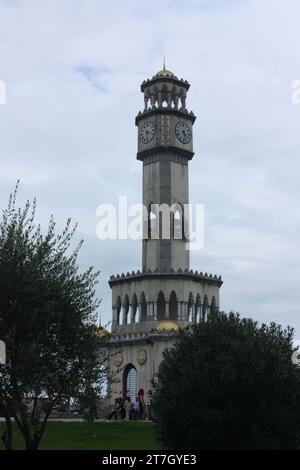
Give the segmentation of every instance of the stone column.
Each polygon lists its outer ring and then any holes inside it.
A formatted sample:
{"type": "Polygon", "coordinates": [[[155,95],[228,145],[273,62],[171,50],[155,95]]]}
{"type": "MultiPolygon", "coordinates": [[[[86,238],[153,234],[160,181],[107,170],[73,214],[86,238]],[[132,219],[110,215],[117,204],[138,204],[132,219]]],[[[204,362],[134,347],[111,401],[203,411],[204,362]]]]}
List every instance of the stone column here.
{"type": "Polygon", "coordinates": [[[204,322],[205,321],[207,320],[207,316],[209,312],[209,305],[207,304],[205,308],[204,322]]]}
{"type": "Polygon", "coordinates": [[[151,318],[152,322],[154,320],[154,316],[155,302],[151,302],[151,318]]]}
{"type": "Polygon", "coordinates": [[[167,103],[168,107],[171,107],[172,103],[172,100],[171,91],[168,91],[167,94],[167,103]]]}
{"type": "Polygon", "coordinates": [[[198,323],[199,321],[200,309],[199,304],[196,304],[195,307],[195,323],[198,323]]]}
{"type": "Polygon", "coordinates": [[[183,302],[182,305],[182,317],[183,321],[186,321],[187,319],[187,314],[188,304],[187,302],[183,302]]]}
{"type": "Polygon", "coordinates": [[[191,320],[194,324],[196,319],[195,316],[195,304],[192,304],[191,309],[191,320]]]}
{"type": "Polygon", "coordinates": [[[127,324],[127,317],[128,309],[127,311],[128,307],[126,305],[122,305],[122,322],[123,326],[125,324],[127,324]]]}
{"type": "Polygon", "coordinates": [[[177,94],[176,94],[174,98],[174,106],[177,111],[178,108],[178,104],[179,98],[177,94]]]}
{"type": "Polygon", "coordinates": [[[141,319],[142,313],[141,305],[139,302],[137,307],[138,311],[138,322],[141,323],[141,319]]]}
{"type": "Polygon", "coordinates": [[[154,93],[151,93],[150,97],[151,107],[153,110],[155,107],[155,97],[154,93]]]}
{"type": "Polygon", "coordinates": [[[162,105],[162,92],[160,91],[158,91],[158,107],[161,107],[162,105]]]}
{"type": "Polygon", "coordinates": [[[129,313],[130,323],[134,323],[135,322],[134,317],[134,306],[132,303],[129,307],[129,313]]]}
{"type": "Polygon", "coordinates": [[[165,318],[168,319],[170,318],[169,306],[169,302],[166,302],[165,305],[165,318]]]}
{"type": "Polygon", "coordinates": [[[181,301],[179,302],[178,303],[178,317],[179,321],[183,321],[184,320],[183,315],[183,302],[181,301]]]}
{"type": "Polygon", "coordinates": [[[113,307],[112,310],[113,328],[115,325],[116,327],[118,323],[117,322],[117,307],[113,307]]]}
{"type": "Polygon", "coordinates": [[[205,307],[203,303],[200,308],[200,313],[201,321],[204,321],[205,307]]]}
{"type": "Polygon", "coordinates": [[[182,317],[184,321],[187,321],[187,317],[188,317],[187,313],[188,309],[188,304],[187,302],[183,302],[182,305],[183,308],[182,313],[182,317]]]}
{"type": "Polygon", "coordinates": [[[185,111],[186,107],[186,96],[182,96],[181,99],[182,107],[185,111]]]}
{"type": "Polygon", "coordinates": [[[148,97],[146,96],[144,96],[144,109],[147,110],[148,108],[148,97]]]}
{"type": "Polygon", "coordinates": [[[157,304],[155,301],[153,304],[153,320],[156,321],[157,321],[157,304]]]}
{"type": "Polygon", "coordinates": [[[153,302],[147,302],[147,320],[151,320],[153,316],[153,302]]]}

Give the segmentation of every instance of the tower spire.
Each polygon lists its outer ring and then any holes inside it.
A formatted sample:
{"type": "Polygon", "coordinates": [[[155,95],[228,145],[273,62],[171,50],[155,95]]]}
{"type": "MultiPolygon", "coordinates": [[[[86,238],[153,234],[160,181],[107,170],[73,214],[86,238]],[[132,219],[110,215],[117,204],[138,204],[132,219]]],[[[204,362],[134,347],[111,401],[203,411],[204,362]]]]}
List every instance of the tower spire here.
{"type": "Polygon", "coordinates": [[[163,66],[163,70],[166,70],[165,63],[165,56],[164,54],[163,66]]]}

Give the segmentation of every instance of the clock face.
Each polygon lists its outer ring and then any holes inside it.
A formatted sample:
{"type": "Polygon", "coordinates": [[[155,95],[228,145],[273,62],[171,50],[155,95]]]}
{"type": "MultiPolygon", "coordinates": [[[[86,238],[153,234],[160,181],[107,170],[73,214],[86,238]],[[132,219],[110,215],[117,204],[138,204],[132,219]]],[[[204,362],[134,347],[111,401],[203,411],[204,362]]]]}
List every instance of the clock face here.
{"type": "Polygon", "coordinates": [[[178,140],[184,144],[188,143],[191,139],[192,135],[191,130],[188,125],[183,122],[178,122],[175,127],[175,133],[178,140]]]}
{"type": "Polygon", "coordinates": [[[142,127],[140,133],[140,139],[142,143],[147,144],[152,140],[155,134],[155,124],[152,122],[146,122],[142,127]]]}

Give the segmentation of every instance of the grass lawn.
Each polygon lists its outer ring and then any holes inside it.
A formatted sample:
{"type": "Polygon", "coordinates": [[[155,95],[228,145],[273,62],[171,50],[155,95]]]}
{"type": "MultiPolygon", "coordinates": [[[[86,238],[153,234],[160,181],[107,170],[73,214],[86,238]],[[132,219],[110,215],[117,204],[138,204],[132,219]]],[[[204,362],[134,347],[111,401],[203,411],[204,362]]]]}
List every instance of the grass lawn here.
{"type": "MultiPolygon", "coordinates": [[[[41,442],[40,449],[63,450],[143,450],[155,450],[159,449],[155,436],[153,426],[151,422],[103,422],[91,424],[83,422],[48,422],[45,433],[41,442]]],[[[14,424],[14,449],[24,449],[24,442],[22,436],[14,424]]],[[[0,422],[0,432],[2,436],[4,423],[0,422]]],[[[3,449],[3,444],[0,440],[0,449],[3,449]]]]}

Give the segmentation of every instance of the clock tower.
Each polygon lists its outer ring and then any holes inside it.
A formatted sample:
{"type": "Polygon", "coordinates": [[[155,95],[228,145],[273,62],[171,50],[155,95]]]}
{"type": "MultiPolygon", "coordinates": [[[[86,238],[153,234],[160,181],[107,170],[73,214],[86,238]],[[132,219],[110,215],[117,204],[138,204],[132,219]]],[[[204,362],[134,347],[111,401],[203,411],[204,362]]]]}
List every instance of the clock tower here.
{"type": "Polygon", "coordinates": [[[135,120],[138,132],[137,158],[143,164],[143,202],[145,209],[142,254],[142,271],[112,275],[109,282],[112,292],[112,334],[106,337],[104,345],[113,379],[110,388],[111,399],[128,396],[135,400],[138,389],[143,388],[146,394],[151,390],[151,382],[159,370],[164,350],[175,342],[180,330],[190,324],[205,321],[208,312],[219,308],[219,290],[223,282],[220,276],[191,270],[188,237],[188,206],[189,201],[188,180],[188,172],[189,164],[193,157],[193,126],[196,118],[192,111],[188,111],[186,103],[187,95],[190,85],[186,80],[181,79],[164,68],[149,79],[143,82],[141,88],[144,99],[143,110],[138,113],[135,120]]]}
{"type": "Polygon", "coordinates": [[[188,203],[188,163],[193,157],[193,144],[192,127],[196,118],[192,111],[188,112],[186,105],[186,96],[190,85],[186,80],[180,79],[164,68],[150,80],[144,81],[140,87],[144,95],[144,109],[136,118],[136,124],[138,128],[138,151],[137,158],[143,162],[143,203],[148,211],[148,220],[145,225],[143,245],[143,270],[166,272],[189,269],[189,252],[187,248],[188,224],[188,215],[185,210],[188,203]],[[163,235],[162,214],[158,207],[165,208],[166,227],[163,235]]]}

